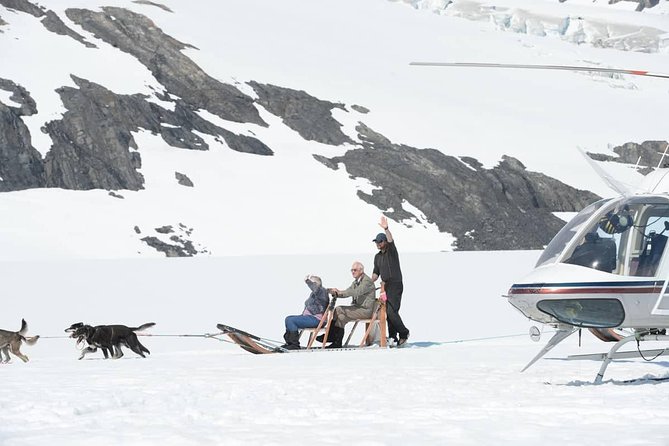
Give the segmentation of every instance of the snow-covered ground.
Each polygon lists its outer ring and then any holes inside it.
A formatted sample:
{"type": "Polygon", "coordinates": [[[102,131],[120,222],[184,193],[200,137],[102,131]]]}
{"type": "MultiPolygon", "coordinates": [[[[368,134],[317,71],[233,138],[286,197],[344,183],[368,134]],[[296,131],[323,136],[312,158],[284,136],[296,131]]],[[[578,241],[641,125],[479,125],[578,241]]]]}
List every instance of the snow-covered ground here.
{"type": "MultiPolygon", "coordinates": [[[[105,445],[291,444],[295,443],[387,445],[421,444],[502,445],[570,444],[669,445],[664,382],[639,381],[627,385],[626,379],[669,376],[669,361],[627,361],[611,364],[604,385],[590,385],[600,365],[590,361],[541,360],[522,375],[519,371],[551,336],[548,328],[539,344],[527,337],[529,323],[500,296],[535,264],[538,252],[402,254],[406,288],[401,312],[411,332],[410,348],[259,356],[246,353],[235,345],[204,338],[155,336],[139,338],[153,353],[145,360],[128,351],[120,360],[100,360],[100,353],[80,362],[73,341],[63,338],[63,329],[74,322],[139,324],[152,321],[158,324],[147,332],[156,335],[206,334],[216,332],[215,324],[222,321],[276,340],[281,338],[283,316],[299,311],[308,291],[302,280],[307,273],[320,273],[326,286],[344,286],[349,282],[348,269],[354,258],[369,264],[372,254],[317,256],[274,256],[155,260],[115,260],[3,263],[3,310],[0,316],[0,327],[17,330],[22,316],[30,323],[30,333],[43,335],[36,345],[22,347],[32,360],[0,366],[4,381],[0,389],[0,445],[105,445]]],[[[607,350],[607,346],[585,332],[581,349],[575,335],[548,355],[552,358],[607,350]]]]}
{"type": "MultiPolygon", "coordinates": [[[[26,119],[36,148],[46,154],[52,141],[39,128],[65,111],[55,88],[72,84],[71,74],[99,83],[117,93],[152,95],[162,87],[139,61],[98,40],[65,17],[65,8],[119,5],[149,16],[166,33],[197,48],[183,50],[209,75],[251,91],[244,83],[253,80],[301,90],[319,98],[347,104],[349,112],[335,111],[347,134],[355,138],[354,125],[360,120],[395,142],[422,148],[435,148],[450,155],[477,157],[487,168],[496,165],[504,154],[516,157],[531,170],[542,172],[578,188],[608,196],[612,193],[594,173],[575,148],[611,153],[610,147],[624,143],[667,139],[660,117],[665,115],[669,88],[665,80],[628,76],[608,76],[588,73],[450,69],[409,66],[410,61],[495,62],[588,65],[669,72],[669,58],[660,50],[648,53],[596,47],[596,43],[533,33],[508,32],[490,17],[480,21],[471,11],[482,8],[498,16],[523,11],[540,15],[545,26],[573,15],[604,23],[598,32],[620,33],[620,26],[649,27],[669,32],[665,3],[637,14],[630,3],[532,1],[506,0],[495,6],[459,0],[444,11],[470,11],[459,15],[434,14],[445,1],[410,1],[423,9],[414,9],[404,2],[344,0],[270,2],[257,0],[200,1],[197,7],[172,0],[161,2],[173,11],[127,0],[48,0],[42,5],[55,11],[67,24],[99,47],[90,50],[69,37],[51,34],[33,17],[0,7],[0,15],[9,24],[2,27],[0,76],[21,83],[37,101],[39,113],[26,119]],[[351,110],[353,103],[371,109],[368,115],[351,110]]],[[[351,147],[334,147],[306,141],[277,118],[260,109],[270,128],[219,122],[237,132],[253,131],[274,150],[275,156],[267,158],[233,152],[210,137],[208,153],[169,148],[161,139],[143,132],[135,135],[143,161],[141,172],[146,177],[146,189],[138,192],[119,191],[125,199],[114,198],[101,191],[30,190],[0,195],[0,259],[116,258],[162,256],[139,240],[161,226],[182,224],[193,229],[191,240],[215,255],[311,254],[359,251],[374,230],[379,209],[358,199],[355,193],[370,186],[349,178],[343,169],[334,172],[313,159],[313,155],[338,156],[351,147]],[[185,173],[196,183],[192,189],[176,184],[174,171],[185,173]],[[313,241],[325,233],[332,242],[326,247],[313,241]],[[324,215],[316,225],[307,215],[324,215]],[[357,215],[357,219],[336,218],[332,215],[357,215]]],[[[393,226],[411,252],[451,250],[453,238],[423,221],[393,226]]],[[[623,178],[639,177],[624,166],[605,166],[623,178]]]]}

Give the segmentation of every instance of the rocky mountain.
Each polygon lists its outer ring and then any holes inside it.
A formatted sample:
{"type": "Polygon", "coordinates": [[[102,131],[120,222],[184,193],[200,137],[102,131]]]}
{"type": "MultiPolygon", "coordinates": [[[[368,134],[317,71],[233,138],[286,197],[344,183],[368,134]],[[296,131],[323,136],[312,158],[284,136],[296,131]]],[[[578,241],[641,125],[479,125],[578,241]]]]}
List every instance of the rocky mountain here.
{"type": "MultiPolygon", "coordinates": [[[[28,0],[0,0],[0,31],[20,17],[31,16],[56,38],[68,38],[84,52],[99,52],[103,46],[130,56],[148,71],[158,87],[151,86],[152,93],[125,94],[71,71],[70,82],[55,89],[64,112],[42,123],[41,130],[52,143],[44,154],[32,144],[34,138],[26,119],[36,114],[42,105],[20,78],[3,78],[0,70],[0,116],[0,192],[55,188],[74,191],[107,190],[113,198],[124,198],[126,191],[140,191],[150,188],[144,177],[144,147],[135,139],[139,131],[161,138],[164,147],[174,151],[211,152],[213,143],[258,160],[274,157],[276,141],[258,133],[280,124],[268,122],[271,115],[313,147],[313,169],[322,164],[334,172],[344,168],[351,182],[363,180],[373,188],[369,191],[359,190],[349,199],[361,201],[409,228],[417,223],[434,225],[439,232],[454,236],[453,250],[538,249],[545,245],[564,223],[553,212],[575,212],[599,197],[595,193],[575,188],[545,174],[528,170],[521,159],[503,154],[495,167],[487,167],[472,155],[448,155],[438,148],[415,148],[410,141],[396,142],[374,129],[374,119],[366,120],[376,111],[354,103],[324,99],[300,88],[264,82],[261,72],[256,80],[228,83],[220,81],[188,55],[198,51],[196,45],[171,35],[147,14],[128,7],[64,8],[64,15],[28,0]],[[322,153],[325,146],[337,148],[339,155],[322,153]],[[341,116],[351,115],[349,127],[341,116]]],[[[149,235],[134,226],[139,241],[168,256],[186,256],[214,252],[205,239],[197,248],[190,237],[198,227],[175,222],[149,235]]],[[[205,186],[186,175],[193,168],[171,173],[178,185],[196,189],[205,186]]],[[[175,13],[169,5],[144,1],[133,1],[170,15],[175,13]]],[[[625,151],[633,157],[639,150],[634,146],[625,151]]],[[[125,225],[117,230],[130,232],[125,225]]]]}

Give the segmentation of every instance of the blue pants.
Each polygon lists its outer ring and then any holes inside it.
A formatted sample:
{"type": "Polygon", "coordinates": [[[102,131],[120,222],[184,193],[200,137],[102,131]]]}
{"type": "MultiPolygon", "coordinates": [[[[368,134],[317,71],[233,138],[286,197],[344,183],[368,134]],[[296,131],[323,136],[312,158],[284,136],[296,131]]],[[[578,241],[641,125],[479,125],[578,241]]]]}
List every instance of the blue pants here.
{"type": "Polygon", "coordinates": [[[285,318],[285,326],[287,331],[292,332],[297,331],[303,328],[313,328],[317,327],[320,321],[316,317],[308,315],[292,315],[285,318]]]}

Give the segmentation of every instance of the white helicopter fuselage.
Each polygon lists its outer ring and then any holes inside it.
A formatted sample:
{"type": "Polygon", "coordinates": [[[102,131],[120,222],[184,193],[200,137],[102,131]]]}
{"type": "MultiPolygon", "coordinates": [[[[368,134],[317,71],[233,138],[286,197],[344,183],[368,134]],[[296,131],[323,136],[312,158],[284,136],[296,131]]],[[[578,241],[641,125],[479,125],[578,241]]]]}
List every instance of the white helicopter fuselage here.
{"type": "MultiPolygon", "coordinates": [[[[664,289],[665,281],[659,280],[615,275],[589,270],[584,267],[566,264],[557,264],[537,268],[520,282],[512,286],[508,293],[509,302],[531,320],[548,324],[563,324],[594,328],[653,328],[669,326],[669,314],[652,314],[664,289]],[[602,303],[602,308],[606,313],[607,303],[613,301],[618,302],[622,311],[614,314],[614,318],[607,320],[607,314],[600,314],[601,318],[590,317],[579,314],[584,300],[588,300],[592,311],[597,311],[598,306],[596,300],[602,303]],[[566,302],[563,314],[552,315],[544,311],[547,307],[545,301],[566,302]],[[542,311],[538,305],[539,301],[544,303],[542,311]]],[[[669,297],[659,302],[669,302],[669,297]]]]}
{"type": "Polygon", "coordinates": [[[637,194],[598,201],[584,209],[557,234],[542,254],[534,270],[511,287],[507,296],[509,302],[527,317],[540,323],[597,329],[614,328],[648,329],[669,327],[669,242],[669,194],[637,194]]]}

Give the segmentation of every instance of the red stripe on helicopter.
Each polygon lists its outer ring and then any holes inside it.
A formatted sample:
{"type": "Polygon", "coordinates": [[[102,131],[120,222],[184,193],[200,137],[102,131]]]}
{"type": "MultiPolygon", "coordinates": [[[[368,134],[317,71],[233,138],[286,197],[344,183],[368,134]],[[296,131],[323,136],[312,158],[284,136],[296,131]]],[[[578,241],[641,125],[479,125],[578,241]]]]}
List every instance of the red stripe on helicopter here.
{"type": "Polygon", "coordinates": [[[509,294],[540,294],[544,295],[557,294],[636,294],[660,293],[663,287],[652,286],[654,287],[614,287],[582,288],[514,288],[509,291],[509,294]]]}

